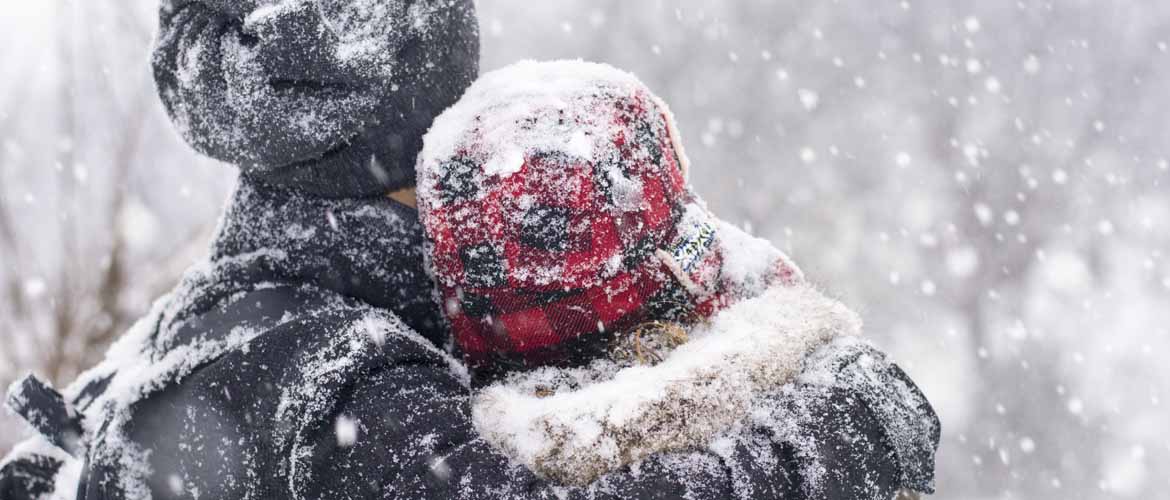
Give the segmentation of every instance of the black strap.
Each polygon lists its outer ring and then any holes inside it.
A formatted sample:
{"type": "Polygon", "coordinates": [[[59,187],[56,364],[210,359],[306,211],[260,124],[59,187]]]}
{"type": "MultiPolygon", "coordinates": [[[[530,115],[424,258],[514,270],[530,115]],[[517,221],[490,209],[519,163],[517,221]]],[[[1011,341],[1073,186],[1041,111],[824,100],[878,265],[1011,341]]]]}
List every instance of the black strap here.
{"type": "Polygon", "coordinates": [[[21,416],[38,432],[54,445],[75,457],[81,457],[84,452],[82,444],[83,428],[82,424],[83,418],[73,407],[66,402],[63,396],[50,385],[31,374],[13,386],[8,394],[6,404],[16,414],[21,416]]]}

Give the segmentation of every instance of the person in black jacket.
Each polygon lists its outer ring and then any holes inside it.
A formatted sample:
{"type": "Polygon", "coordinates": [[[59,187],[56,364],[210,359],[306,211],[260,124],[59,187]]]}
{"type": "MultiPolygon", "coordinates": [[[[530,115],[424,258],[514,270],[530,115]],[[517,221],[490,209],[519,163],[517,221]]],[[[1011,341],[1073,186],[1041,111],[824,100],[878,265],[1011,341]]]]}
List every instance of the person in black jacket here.
{"type": "Polygon", "coordinates": [[[154,68],[163,102],[181,133],[198,151],[241,167],[241,181],[221,222],[209,260],[188,270],[180,284],[113,346],[104,361],[60,393],[30,378],[17,385],[8,403],[40,432],[0,462],[0,499],[53,498],[662,498],[805,497],[811,463],[820,473],[818,498],[887,498],[912,481],[930,481],[933,453],[907,455],[896,430],[910,426],[933,448],[939,428],[924,399],[876,391],[880,378],[905,379],[893,364],[843,354],[832,359],[841,384],[790,387],[773,402],[793,423],[784,435],[805,441],[798,447],[766,429],[751,430],[725,459],[699,452],[655,456],[585,487],[568,488],[546,482],[489,448],[471,426],[467,371],[443,349],[450,341],[422,263],[421,234],[415,209],[381,195],[414,185],[413,166],[423,132],[435,114],[454,101],[477,73],[477,33],[472,1],[378,1],[422,21],[377,30],[335,3],[295,2],[253,8],[248,2],[167,0],[162,5],[154,68]],[[846,375],[862,368],[875,379],[846,375]]]}

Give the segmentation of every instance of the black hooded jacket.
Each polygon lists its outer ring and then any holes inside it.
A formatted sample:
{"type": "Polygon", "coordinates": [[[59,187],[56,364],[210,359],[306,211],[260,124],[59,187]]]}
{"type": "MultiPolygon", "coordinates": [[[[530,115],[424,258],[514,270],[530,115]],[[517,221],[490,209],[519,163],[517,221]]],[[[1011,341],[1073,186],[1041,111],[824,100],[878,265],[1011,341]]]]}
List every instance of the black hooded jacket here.
{"type": "Polygon", "coordinates": [[[444,330],[421,264],[421,237],[414,211],[389,200],[325,200],[245,181],[238,189],[221,224],[210,261],[190,269],[178,287],[111,349],[107,359],[64,392],[79,413],[84,434],[73,458],[52,446],[52,427],[7,458],[0,473],[0,499],[26,499],[80,481],[80,499],[157,498],[591,498],[890,498],[899,487],[931,490],[938,423],[925,400],[898,368],[865,347],[841,349],[820,360],[838,375],[832,384],[793,385],[774,397],[774,408],[792,425],[785,429],[747,429],[723,455],[701,452],[658,456],[581,489],[560,488],[513,464],[478,438],[470,417],[468,380],[462,366],[439,349],[444,330]]]}

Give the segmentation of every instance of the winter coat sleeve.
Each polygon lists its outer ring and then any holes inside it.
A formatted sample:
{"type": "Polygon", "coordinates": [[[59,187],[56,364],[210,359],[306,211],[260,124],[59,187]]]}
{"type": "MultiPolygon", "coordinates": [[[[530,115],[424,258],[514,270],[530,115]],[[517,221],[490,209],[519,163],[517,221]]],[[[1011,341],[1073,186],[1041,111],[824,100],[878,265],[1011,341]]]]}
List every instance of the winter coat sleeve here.
{"type": "MultiPolygon", "coordinates": [[[[446,358],[424,343],[402,339],[385,343],[383,359],[360,370],[330,411],[301,433],[307,446],[297,454],[304,462],[298,490],[306,498],[698,498],[808,498],[841,499],[892,497],[904,484],[905,469],[895,447],[891,445],[889,416],[874,406],[888,406],[890,395],[867,385],[839,380],[830,374],[825,385],[795,384],[775,397],[773,426],[755,425],[744,431],[744,437],[730,439],[718,450],[659,455],[606,477],[587,487],[569,488],[543,481],[528,470],[512,463],[477,436],[471,420],[469,391],[446,358]]],[[[828,356],[835,363],[840,356],[828,356]]]]}
{"type": "MultiPolygon", "coordinates": [[[[784,442],[791,446],[799,464],[805,494],[818,498],[890,498],[900,489],[934,493],[935,454],[940,440],[941,428],[938,418],[923,394],[900,368],[867,342],[854,338],[846,338],[827,345],[810,357],[799,381],[787,386],[754,413],[753,426],[771,438],[764,443],[784,442]]],[[[760,451],[761,443],[740,438],[733,441],[737,447],[760,451]]],[[[738,472],[733,463],[733,475],[738,472]]]]}

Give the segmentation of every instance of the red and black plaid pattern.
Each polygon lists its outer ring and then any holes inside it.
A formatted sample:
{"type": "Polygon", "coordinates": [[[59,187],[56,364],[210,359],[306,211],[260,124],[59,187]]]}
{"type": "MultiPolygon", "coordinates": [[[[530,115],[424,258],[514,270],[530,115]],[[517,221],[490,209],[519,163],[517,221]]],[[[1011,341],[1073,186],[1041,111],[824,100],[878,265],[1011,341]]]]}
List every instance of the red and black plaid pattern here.
{"type": "Polygon", "coordinates": [[[665,117],[648,93],[640,92],[599,96],[597,114],[610,117],[612,137],[607,137],[602,158],[589,161],[565,151],[526,150],[523,166],[512,175],[490,176],[472,153],[463,153],[443,164],[433,194],[439,202],[430,204],[423,222],[432,245],[430,257],[456,338],[468,361],[478,369],[490,364],[508,368],[584,361],[604,347],[612,332],[636,325],[647,317],[663,319],[694,314],[695,302],[654,254],[673,240],[685,204],[691,201],[678,155],[674,152],[665,117]]]}

